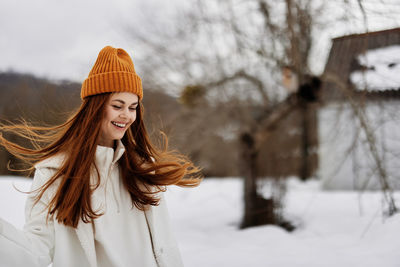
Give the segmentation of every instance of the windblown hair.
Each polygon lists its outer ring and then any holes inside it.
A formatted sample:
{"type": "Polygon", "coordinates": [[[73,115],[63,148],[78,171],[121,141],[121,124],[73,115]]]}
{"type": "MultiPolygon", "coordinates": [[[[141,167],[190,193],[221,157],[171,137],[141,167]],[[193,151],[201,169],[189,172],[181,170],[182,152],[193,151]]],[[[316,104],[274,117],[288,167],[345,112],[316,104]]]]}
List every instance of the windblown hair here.
{"type": "MultiPolygon", "coordinates": [[[[48,217],[55,217],[59,223],[76,228],[81,219],[85,222],[89,222],[103,214],[96,214],[91,205],[91,195],[101,182],[98,178],[97,185],[91,184],[91,176],[96,172],[99,178],[99,173],[94,161],[96,149],[100,133],[100,126],[105,113],[105,107],[111,94],[107,93],[86,97],[79,108],[65,123],[52,127],[32,126],[24,121],[18,124],[0,124],[0,131],[15,134],[32,142],[33,148],[26,148],[8,140],[0,134],[0,144],[16,157],[30,164],[29,170],[34,171],[34,164],[61,153],[66,157],[63,164],[47,182],[39,188],[36,197],[36,204],[44,194],[57,180],[57,188],[48,205],[48,217]]],[[[191,187],[197,186],[201,181],[200,171],[189,159],[175,151],[168,150],[168,138],[163,134],[164,146],[157,149],[151,142],[146,130],[143,120],[143,105],[139,102],[136,118],[121,140],[127,150],[119,160],[121,178],[132,199],[132,204],[141,210],[145,210],[149,205],[158,205],[159,199],[155,194],[161,191],[165,191],[165,186],[172,185],[191,187]]]]}

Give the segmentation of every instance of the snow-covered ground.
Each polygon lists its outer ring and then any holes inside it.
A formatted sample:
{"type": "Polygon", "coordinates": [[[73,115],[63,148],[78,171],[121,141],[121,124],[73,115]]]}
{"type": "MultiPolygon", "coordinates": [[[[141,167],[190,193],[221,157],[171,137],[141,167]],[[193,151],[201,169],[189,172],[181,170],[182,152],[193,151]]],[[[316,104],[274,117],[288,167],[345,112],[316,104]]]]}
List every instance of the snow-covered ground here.
{"type": "MultiPolygon", "coordinates": [[[[166,193],[170,214],[186,267],[292,267],[296,266],[309,267],[391,267],[400,266],[400,214],[387,218],[382,216],[380,192],[366,192],[361,195],[352,191],[321,191],[319,182],[313,181],[302,183],[294,179],[289,181],[289,190],[286,200],[287,216],[299,226],[296,231],[289,233],[275,226],[262,226],[238,231],[242,210],[242,181],[236,178],[222,179],[208,178],[198,188],[188,189],[173,187],[166,193]]],[[[23,224],[23,211],[25,195],[17,192],[12,186],[13,182],[19,189],[29,190],[30,179],[0,177],[0,216],[21,228],[23,224]]],[[[395,192],[396,200],[400,199],[400,192],[395,192]]]]}

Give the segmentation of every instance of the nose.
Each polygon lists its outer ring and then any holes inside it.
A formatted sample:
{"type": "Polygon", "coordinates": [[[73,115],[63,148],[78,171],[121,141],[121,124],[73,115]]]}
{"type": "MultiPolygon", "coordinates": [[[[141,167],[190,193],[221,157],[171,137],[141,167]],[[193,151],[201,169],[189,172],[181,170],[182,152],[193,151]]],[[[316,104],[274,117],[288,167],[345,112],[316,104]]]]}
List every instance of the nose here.
{"type": "Polygon", "coordinates": [[[128,118],[128,109],[123,109],[119,115],[120,117],[125,119],[128,118]]]}

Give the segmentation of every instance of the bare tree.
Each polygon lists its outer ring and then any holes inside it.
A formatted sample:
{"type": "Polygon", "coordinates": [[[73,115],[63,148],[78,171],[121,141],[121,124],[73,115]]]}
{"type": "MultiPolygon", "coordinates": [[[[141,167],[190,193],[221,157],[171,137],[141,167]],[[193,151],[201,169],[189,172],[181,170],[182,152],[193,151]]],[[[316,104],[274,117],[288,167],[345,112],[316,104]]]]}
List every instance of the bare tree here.
{"type": "MultiPolygon", "coordinates": [[[[135,29],[130,29],[133,39],[141,41],[148,53],[157,57],[147,57],[143,63],[145,72],[153,81],[152,87],[173,91],[183,99],[193,109],[185,111],[194,118],[194,123],[187,125],[191,134],[212,131],[234,125],[232,132],[237,137],[240,174],[244,179],[244,195],[245,209],[241,227],[270,223],[292,228],[276,211],[281,205],[282,196],[265,199],[258,191],[257,181],[260,176],[258,161],[262,143],[266,141],[277,124],[294,111],[300,110],[302,114],[302,166],[299,176],[305,179],[311,176],[309,168],[309,123],[307,119],[311,104],[317,100],[320,81],[311,71],[310,62],[310,55],[317,39],[316,29],[331,26],[329,21],[323,21],[324,15],[330,12],[333,2],[307,0],[295,1],[291,0],[279,1],[268,0],[246,1],[230,0],[224,1],[198,1],[192,6],[185,6],[177,14],[171,28],[154,31],[139,32],[135,29]],[[295,92],[287,93],[281,83],[281,68],[290,69],[297,82],[295,92]],[[182,89],[181,93],[176,88],[182,89]]],[[[201,146],[208,141],[199,138],[194,146],[201,146]]],[[[362,1],[358,3],[363,11],[362,1]]],[[[344,1],[340,4],[346,5],[349,1],[344,1]]],[[[274,183],[281,187],[283,183],[274,183]]],[[[285,190],[279,190],[284,194],[285,190]]]]}

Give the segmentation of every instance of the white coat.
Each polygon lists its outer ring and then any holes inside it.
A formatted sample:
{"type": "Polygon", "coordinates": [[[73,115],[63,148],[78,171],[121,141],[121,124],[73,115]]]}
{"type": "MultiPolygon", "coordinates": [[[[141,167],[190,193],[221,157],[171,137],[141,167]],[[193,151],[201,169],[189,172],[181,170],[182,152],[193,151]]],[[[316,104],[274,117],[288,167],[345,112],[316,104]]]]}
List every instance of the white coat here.
{"type": "MultiPolygon", "coordinates": [[[[29,194],[27,199],[25,212],[26,220],[23,231],[19,230],[0,218],[0,267],[24,266],[37,267],[46,267],[53,262],[53,267],[72,267],[79,266],[97,267],[93,228],[91,223],[79,222],[78,227],[74,228],[58,223],[56,219],[49,219],[46,224],[47,210],[47,204],[58,185],[53,184],[45,193],[38,203],[34,205],[34,194],[29,194]]],[[[145,214],[151,237],[155,258],[159,267],[179,267],[183,266],[178,248],[170,227],[169,217],[164,197],[161,192],[159,205],[150,207],[145,214]]],[[[54,173],[57,168],[61,165],[63,160],[63,156],[55,156],[37,164],[34,178],[31,189],[36,189],[45,183],[54,173]]],[[[115,153],[115,162],[125,152],[120,143],[115,153]]],[[[96,200],[92,198],[92,203],[96,200]]]]}

